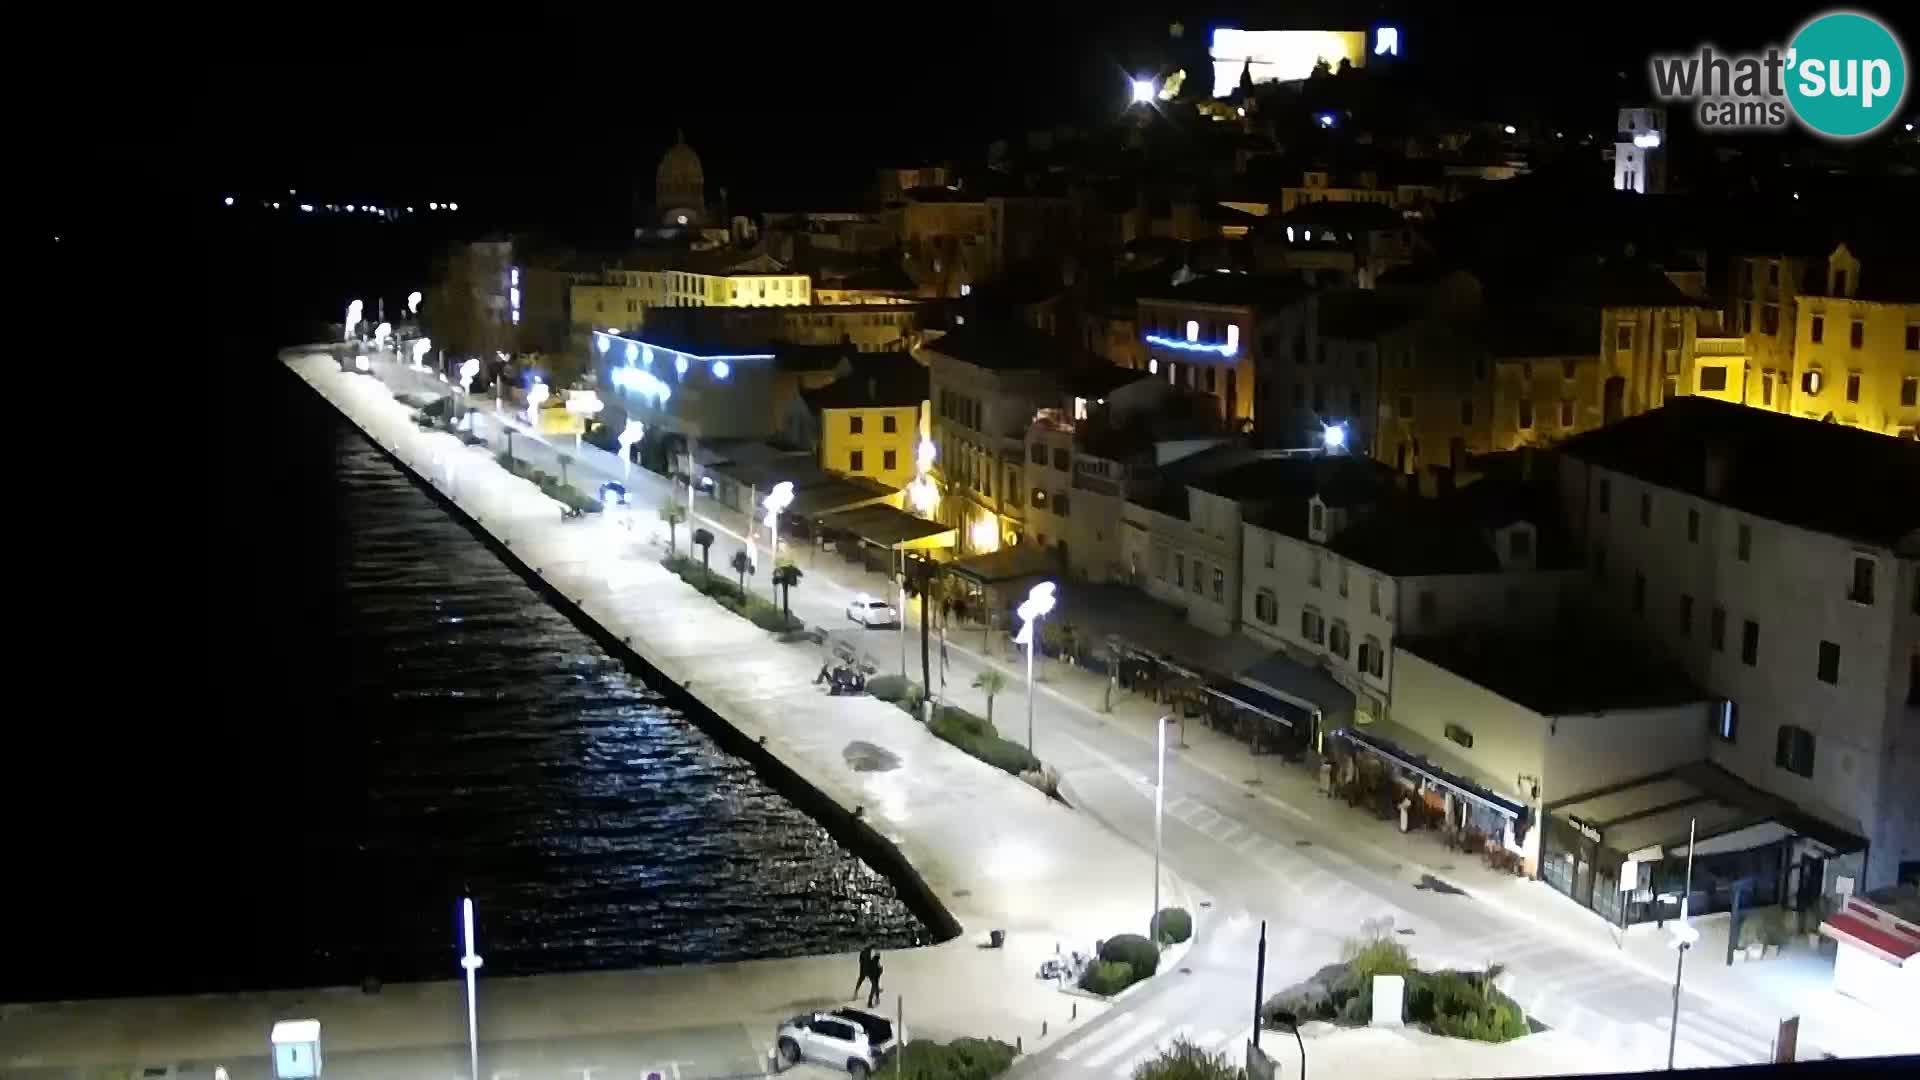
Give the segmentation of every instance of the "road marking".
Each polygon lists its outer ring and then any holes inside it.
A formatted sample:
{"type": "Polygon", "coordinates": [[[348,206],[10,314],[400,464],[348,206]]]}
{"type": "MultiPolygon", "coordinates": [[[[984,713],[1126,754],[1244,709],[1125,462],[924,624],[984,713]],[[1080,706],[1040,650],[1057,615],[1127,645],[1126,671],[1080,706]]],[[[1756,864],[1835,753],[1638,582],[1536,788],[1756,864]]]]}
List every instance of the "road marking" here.
{"type": "MultiPolygon", "coordinates": [[[[1167,1052],[1176,1043],[1183,1040],[1191,1041],[1191,1027],[1184,1025],[1175,1029],[1150,1047],[1127,1061],[1114,1067],[1111,1074],[1119,1080],[1126,1080],[1140,1064],[1155,1056],[1167,1052]]],[[[1089,1068],[1094,1064],[1089,1061],[1089,1068]]]]}
{"type": "Polygon", "coordinates": [[[1216,839],[1223,843],[1228,843],[1230,838],[1244,831],[1243,827],[1236,822],[1228,821],[1226,828],[1216,839]]]}
{"type": "Polygon", "coordinates": [[[1111,1061],[1139,1042],[1152,1036],[1164,1026],[1164,1021],[1151,1017],[1143,1017],[1138,1025],[1131,1029],[1128,1033],[1109,1043],[1083,1063],[1089,1068],[1098,1068],[1111,1061]]]}

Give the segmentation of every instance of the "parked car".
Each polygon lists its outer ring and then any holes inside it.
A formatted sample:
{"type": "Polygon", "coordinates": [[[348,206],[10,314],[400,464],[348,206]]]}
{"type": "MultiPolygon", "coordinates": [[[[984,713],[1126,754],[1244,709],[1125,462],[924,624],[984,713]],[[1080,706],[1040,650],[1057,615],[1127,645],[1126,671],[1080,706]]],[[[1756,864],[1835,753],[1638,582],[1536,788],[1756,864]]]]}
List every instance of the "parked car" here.
{"type": "Polygon", "coordinates": [[[893,606],[882,600],[861,594],[846,607],[849,620],[868,627],[883,626],[897,626],[900,620],[899,614],[893,606]]]}
{"type": "Polygon", "coordinates": [[[776,1046],[780,1062],[784,1067],[805,1060],[846,1068],[853,1080],[866,1080],[897,1050],[904,1032],[896,1033],[891,1021],[875,1013],[853,1008],[839,1008],[831,1011],[802,1014],[783,1023],[778,1030],[776,1046]]]}

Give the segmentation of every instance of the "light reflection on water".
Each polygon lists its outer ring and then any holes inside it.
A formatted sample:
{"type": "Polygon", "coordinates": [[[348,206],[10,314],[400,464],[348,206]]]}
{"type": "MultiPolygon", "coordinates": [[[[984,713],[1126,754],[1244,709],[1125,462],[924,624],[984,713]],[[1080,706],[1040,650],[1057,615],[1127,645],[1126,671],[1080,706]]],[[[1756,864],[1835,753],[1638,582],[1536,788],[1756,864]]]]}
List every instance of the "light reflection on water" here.
{"type": "Polygon", "coordinates": [[[341,639],[336,729],[313,734],[343,766],[340,824],[321,843],[319,874],[349,917],[315,932],[315,958],[331,978],[446,976],[453,902],[467,888],[476,898],[488,971],[501,974],[726,960],[909,944],[926,934],[889,882],[835,843],[821,827],[708,739],[564,618],[357,436],[343,430],[337,456],[342,579],[331,618],[341,639]]]}

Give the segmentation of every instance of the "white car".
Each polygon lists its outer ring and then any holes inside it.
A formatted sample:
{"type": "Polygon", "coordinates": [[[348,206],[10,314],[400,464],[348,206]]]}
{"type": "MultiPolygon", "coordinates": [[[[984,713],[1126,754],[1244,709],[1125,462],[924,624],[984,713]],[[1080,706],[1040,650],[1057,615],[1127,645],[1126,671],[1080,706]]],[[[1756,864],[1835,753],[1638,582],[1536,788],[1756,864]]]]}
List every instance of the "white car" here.
{"type": "Polygon", "coordinates": [[[846,610],[849,620],[867,627],[882,626],[896,626],[900,620],[899,614],[893,606],[884,601],[863,594],[856,597],[848,606],[846,610]]]}
{"type": "Polygon", "coordinates": [[[877,1014],[853,1008],[839,1008],[831,1011],[802,1014],[783,1023],[777,1031],[776,1051],[783,1068],[805,1060],[847,1069],[852,1080],[866,1080],[901,1045],[891,1021],[877,1014]]]}

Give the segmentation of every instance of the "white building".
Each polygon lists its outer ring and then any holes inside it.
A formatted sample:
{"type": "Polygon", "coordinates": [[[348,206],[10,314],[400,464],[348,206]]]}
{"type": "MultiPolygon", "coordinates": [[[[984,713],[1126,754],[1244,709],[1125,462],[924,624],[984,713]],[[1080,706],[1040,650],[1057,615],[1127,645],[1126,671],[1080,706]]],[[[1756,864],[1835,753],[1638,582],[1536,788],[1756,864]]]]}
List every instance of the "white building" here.
{"type": "Polygon", "coordinates": [[[1529,509],[1506,481],[1489,478],[1456,494],[1429,500],[1387,490],[1380,479],[1349,476],[1344,486],[1324,486],[1304,500],[1277,503],[1245,524],[1240,632],[1311,666],[1323,666],[1355,696],[1355,713],[1362,724],[1390,717],[1397,637],[1408,634],[1437,634],[1475,626],[1538,627],[1551,622],[1575,573],[1569,570],[1549,509],[1529,509]]]}
{"type": "Polygon", "coordinates": [[[1667,125],[1666,110],[1659,106],[1624,108],[1619,111],[1614,156],[1613,190],[1641,194],[1660,194],[1665,192],[1667,179],[1666,154],[1667,125]]]}
{"type": "MultiPolygon", "coordinates": [[[[1920,536],[1920,447],[1903,440],[1692,397],[1567,441],[1559,478],[1561,499],[1599,609],[1670,650],[1696,682],[1731,704],[1715,714],[1711,762],[1868,842],[1862,890],[1920,873],[1920,536]]],[[[1830,893],[1837,875],[1854,876],[1857,857],[1826,864],[1830,853],[1801,849],[1795,865],[1819,871],[1830,893]]]]}

